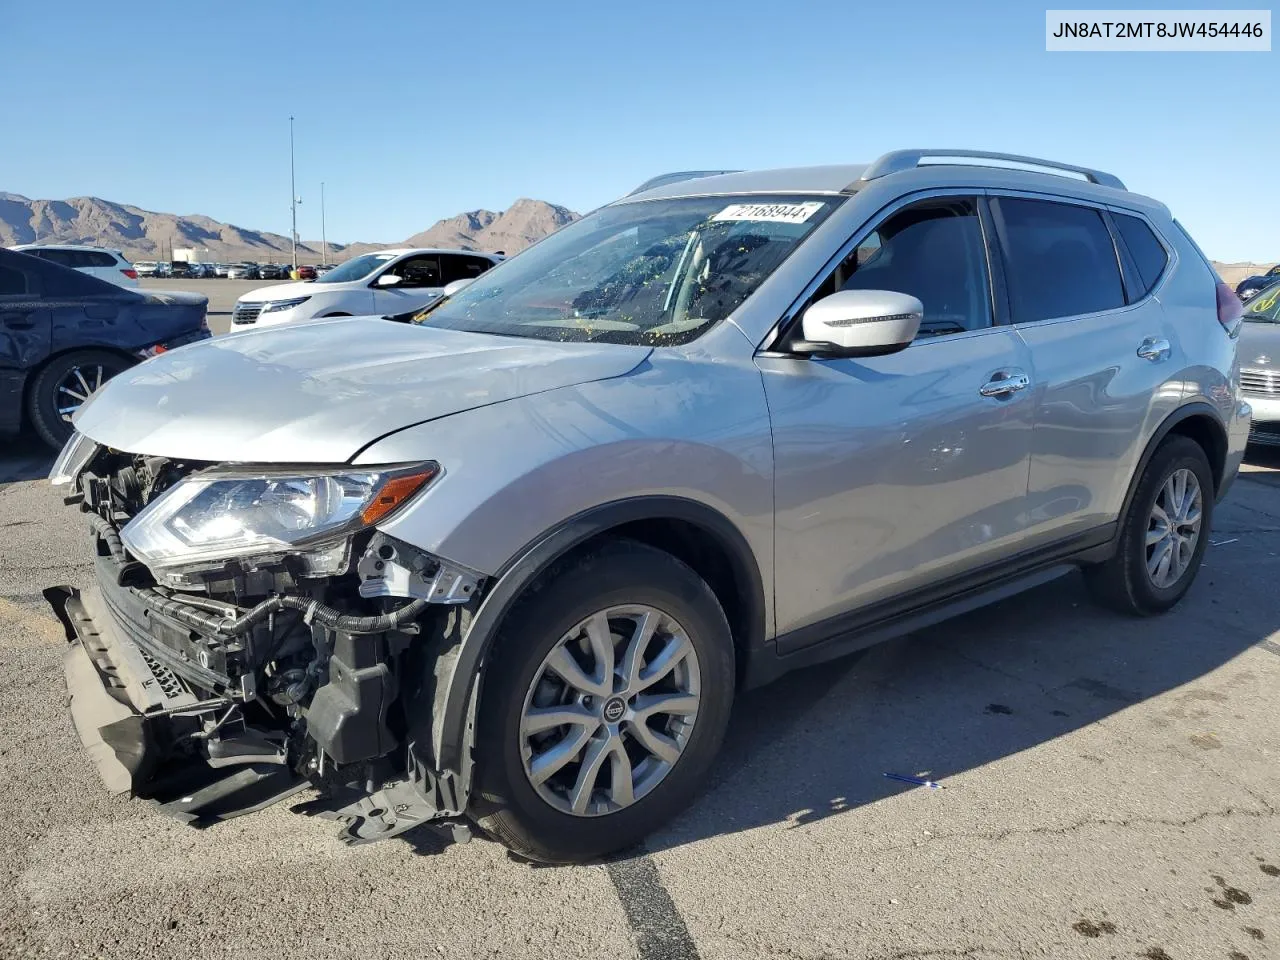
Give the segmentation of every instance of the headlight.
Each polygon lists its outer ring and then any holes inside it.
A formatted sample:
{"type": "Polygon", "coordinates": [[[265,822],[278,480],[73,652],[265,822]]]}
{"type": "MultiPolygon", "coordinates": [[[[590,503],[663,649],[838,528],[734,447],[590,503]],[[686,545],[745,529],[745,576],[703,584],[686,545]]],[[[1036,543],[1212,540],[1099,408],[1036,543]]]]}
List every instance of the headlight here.
{"type": "Polygon", "coordinates": [[[310,299],[310,296],[304,296],[285,300],[265,302],[260,312],[264,313],[291,309],[300,305],[310,299]]]}
{"type": "Polygon", "coordinates": [[[265,468],[260,471],[212,471],[186,478],[147,505],[120,532],[127,550],[154,569],[175,568],[241,557],[297,553],[308,556],[312,575],[333,574],[346,562],[345,542],[353,531],[376,523],[414,496],[440,472],[435,463],[362,470],[350,467],[307,474],[289,473],[265,468]]]}
{"type": "Polygon", "coordinates": [[[98,449],[97,444],[85,435],[75,431],[63,447],[50,471],[49,478],[52,485],[65,485],[73,482],[98,449]]]}

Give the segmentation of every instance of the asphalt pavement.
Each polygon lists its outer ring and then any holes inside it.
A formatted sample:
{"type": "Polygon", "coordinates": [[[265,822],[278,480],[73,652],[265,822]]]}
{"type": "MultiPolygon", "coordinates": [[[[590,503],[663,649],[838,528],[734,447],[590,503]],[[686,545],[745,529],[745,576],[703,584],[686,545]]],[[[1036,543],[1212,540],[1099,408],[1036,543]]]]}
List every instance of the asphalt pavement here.
{"type": "Polygon", "coordinates": [[[803,672],[741,698],[710,787],[689,811],[638,850],[607,864],[541,869],[514,860],[489,840],[447,846],[425,831],[354,849],[338,844],[332,823],[290,814],[286,804],[200,832],[163,817],[141,801],[107,798],[69,725],[61,671],[63,638],[39,594],[49,584],[87,582],[88,530],[42,478],[51,457],[25,440],[0,458],[0,957],[295,958],[363,957],[710,958],[1148,958],[1154,960],[1252,960],[1280,956],[1280,722],[1280,468],[1277,456],[1249,467],[1218,511],[1204,570],[1184,604],[1160,619],[1129,620],[1093,607],[1075,576],[856,657],[803,672]],[[927,775],[945,789],[916,789],[883,774],[927,775]]]}

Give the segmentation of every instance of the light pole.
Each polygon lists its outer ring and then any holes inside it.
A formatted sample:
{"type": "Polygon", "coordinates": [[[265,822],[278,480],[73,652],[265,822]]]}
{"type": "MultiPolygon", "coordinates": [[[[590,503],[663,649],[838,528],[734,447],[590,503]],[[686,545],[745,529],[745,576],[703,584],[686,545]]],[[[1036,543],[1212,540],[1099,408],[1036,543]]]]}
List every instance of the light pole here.
{"type": "Polygon", "coordinates": [[[321,207],[322,229],[322,263],[328,264],[327,249],[327,241],[325,229],[325,184],[322,180],[321,185],[321,207]]]}
{"type": "Polygon", "coordinates": [[[296,212],[297,198],[294,165],[294,118],[291,114],[289,118],[290,126],[290,155],[291,177],[291,205],[292,227],[291,233],[292,247],[292,267],[296,271],[298,263],[297,258],[297,239],[296,212]]]}

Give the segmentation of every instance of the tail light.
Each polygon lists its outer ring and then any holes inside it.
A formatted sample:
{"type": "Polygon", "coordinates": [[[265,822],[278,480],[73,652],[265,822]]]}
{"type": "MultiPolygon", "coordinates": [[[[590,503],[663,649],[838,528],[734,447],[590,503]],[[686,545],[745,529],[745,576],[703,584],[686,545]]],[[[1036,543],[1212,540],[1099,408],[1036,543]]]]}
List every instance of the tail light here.
{"type": "Polygon", "coordinates": [[[1219,281],[1216,287],[1216,298],[1217,316],[1220,323],[1228,332],[1234,332],[1243,314],[1243,307],[1241,301],[1232,289],[1225,282],[1219,281]]]}
{"type": "Polygon", "coordinates": [[[128,279],[137,280],[138,276],[136,269],[129,268],[120,270],[128,279]]]}

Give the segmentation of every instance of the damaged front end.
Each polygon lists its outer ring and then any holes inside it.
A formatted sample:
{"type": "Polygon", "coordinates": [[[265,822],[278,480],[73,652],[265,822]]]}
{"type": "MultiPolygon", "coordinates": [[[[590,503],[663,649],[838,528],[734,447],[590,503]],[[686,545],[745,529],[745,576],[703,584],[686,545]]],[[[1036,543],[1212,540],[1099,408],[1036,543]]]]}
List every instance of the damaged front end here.
{"type": "Polygon", "coordinates": [[[314,786],[320,797],[296,809],[342,820],[347,843],[383,839],[426,822],[449,826],[461,837],[470,781],[470,749],[451,751],[456,760],[442,770],[432,736],[433,715],[483,586],[482,577],[380,532],[375,525],[425,488],[439,475],[434,463],[365,468],[245,468],[116,452],[77,435],[55,465],[51,480],[73,487],[66,502],[80,506],[94,532],[96,587],[82,592],[63,586],[44,591],[72,641],[65,662],[75,728],[109,788],[150,800],[197,827],[253,811],[314,786]]]}

